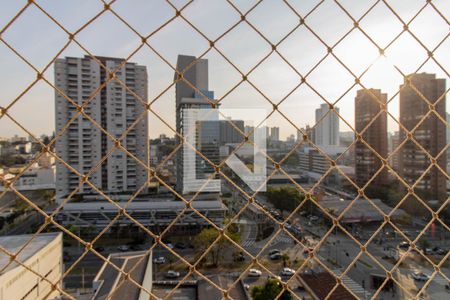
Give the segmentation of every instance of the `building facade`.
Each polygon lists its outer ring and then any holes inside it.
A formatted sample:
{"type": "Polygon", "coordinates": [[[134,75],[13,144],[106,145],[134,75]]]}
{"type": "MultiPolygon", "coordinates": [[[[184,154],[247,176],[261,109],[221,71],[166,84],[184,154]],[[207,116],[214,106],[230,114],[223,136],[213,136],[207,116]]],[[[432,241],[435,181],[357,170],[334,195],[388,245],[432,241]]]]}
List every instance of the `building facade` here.
{"type": "MultiPolygon", "coordinates": [[[[106,192],[114,192],[133,191],[139,188],[147,181],[147,171],[143,164],[148,166],[148,128],[147,111],[142,102],[138,100],[134,93],[140,97],[142,101],[146,101],[148,84],[146,67],[129,62],[123,64],[124,59],[104,57],[96,57],[108,70],[114,70],[122,65],[115,74],[116,78],[123,82],[133,93],[129,93],[115,78],[105,84],[110,75],[92,58],[86,55],[84,58],[68,57],[56,60],[54,69],[56,86],[78,105],[82,104],[92,97],[88,105],[84,108],[84,112],[112,136],[105,134],[86,117],[81,115],[71,122],[62,135],[56,142],[56,153],[67,163],[82,174],[86,174],[106,155],[110,152],[115,143],[113,138],[119,138],[140,116],[144,115],[119,143],[138,159],[140,163],[122,151],[116,148],[108,158],[92,174],[89,179],[93,184],[106,192]]],[[[80,178],[59,162],[56,163],[56,194],[58,200],[70,193],[78,186],[80,178]]],[[[55,116],[57,134],[77,114],[77,108],[62,95],[56,91],[55,98],[56,105],[55,116]]],[[[86,184],[80,188],[80,193],[88,193],[92,190],[86,184]]]]}
{"type": "Polygon", "coordinates": [[[60,291],[52,289],[52,283],[62,290],[61,278],[63,271],[63,244],[62,233],[44,233],[38,235],[32,239],[32,235],[22,235],[4,236],[0,237],[0,246],[13,254],[21,250],[16,259],[36,272],[39,276],[15,262],[7,265],[10,261],[10,257],[1,251],[0,255],[0,263],[4,266],[8,266],[0,273],[0,300],[23,299],[58,299],[61,295],[60,291]]]}
{"type": "Polygon", "coordinates": [[[370,183],[370,187],[375,188],[379,188],[387,183],[387,172],[384,168],[380,173],[376,173],[383,167],[382,160],[375,154],[377,153],[383,158],[387,158],[388,151],[387,128],[387,113],[381,109],[387,102],[387,94],[382,93],[379,89],[365,89],[357,91],[357,95],[355,99],[355,128],[357,133],[361,134],[362,139],[370,146],[370,148],[361,141],[357,141],[355,145],[355,179],[359,187],[362,187],[373,178],[370,183]]]}
{"type": "Polygon", "coordinates": [[[220,144],[223,145],[230,143],[234,144],[241,143],[245,140],[245,134],[244,121],[242,120],[236,120],[229,119],[225,120],[220,120],[220,144]]]}
{"type": "MultiPolygon", "coordinates": [[[[219,139],[220,127],[218,123],[214,128],[210,128],[200,125],[205,121],[219,121],[218,112],[210,112],[201,113],[201,110],[212,109],[213,96],[213,92],[208,90],[208,60],[204,59],[197,59],[193,56],[179,55],[177,61],[177,70],[184,73],[181,80],[176,72],[174,78],[176,82],[175,86],[176,106],[176,129],[179,134],[187,139],[187,143],[194,147],[205,156],[212,159],[219,159],[219,139]]],[[[200,157],[194,149],[185,144],[177,151],[176,164],[176,188],[178,192],[183,193],[195,192],[199,190],[206,192],[212,191],[216,192],[220,190],[220,183],[216,180],[206,182],[214,168],[211,163],[200,157]]],[[[181,138],[177,135],[176,140],[176,144],[183,144],[181,138]]]]}
{"type": "Polygon", "coordinates": [[[271,127],[270,130],[270,141],[275,142],[281,141],[280,140],[280,128],[278,127],[271,127]]]}
{"type": "MultiPolygon", "coordinates": [[[[316,124],[314,128],[314,141],[316,145],[322,148],[336,147],[339,146],[339,116],[333,111],[329,111],[329,104],[321,104],[320,108],[316,109],[315,114],[315,120],[316,124]]],[[[339,108],[335,107],[336,112],[339,112],[339,108]]]]}
{"type": "MultiPolygon", "coordinates": [[[[406,81],[400,88],[400,121],[406,129],[411,132],[415,140],[435,159],[446,145],[446,125],[442,120],[446,120],[446,101],[445,97],[446,89],[446,84],[445,79],[438,79],[435,74],[420,73],[407,76],[406,81]],[[439,117],[432,113],[422,121],[430,109],[429,105],[427,101],[435,107],[435,110],[439,117]]],[[[438,200],[441,204],[446,198],[446,175],[441,172],[438,168],[434,167],[428,170],[431,160],[429,156],[410,140],[402,146],[399,158],[399,167],[400,175],[411,185],[417,183],[414,190],[426,201],[438,200]]],[[[437,163],[445,173],[446,167],[446,154],[438,156],[437,163]]],[[[400,142],[407,138],[407,134],[404,130],[400,130],[400,142]]]]}

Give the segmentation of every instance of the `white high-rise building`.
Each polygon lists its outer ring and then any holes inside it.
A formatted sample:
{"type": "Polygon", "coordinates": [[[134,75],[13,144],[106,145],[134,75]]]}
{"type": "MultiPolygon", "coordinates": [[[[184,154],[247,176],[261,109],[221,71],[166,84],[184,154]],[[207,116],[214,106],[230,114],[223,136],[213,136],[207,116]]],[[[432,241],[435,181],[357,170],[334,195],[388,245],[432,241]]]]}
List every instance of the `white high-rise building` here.
{"type": "MultiPolygon", "coordinates": [[[[324,149],[338,147],[339,145],[339,118],[334,111],[329,112],[329,108],[328,104],[321,104],[320,108],[316,109],[315,114],[316,127],[314,129],[314,141],[316,145],[324,149]]],[[[339,108],[335,107],[335,111],[339,112],[339,108]]]]}
{"type": "MultiPolygon", "coordinates": [[[[219,163],[220,124],[218,111],[211,111],[211,101],[214,101],[214,93],[208,89],[208,60],[186,55],[178,55],[177,62],[177,70],[184,71],[183,78],[188,81],[193,86],[188,85],[184,80],[178,80],[175,85],[176,103],[176,130],[187,139],[187,144],[195,145],[196,149],[214,163],[219,163]],[[200,126],[201,123],[208,120],[214,122],[205,122],[205,126],[200,126]],[[192,86],[199,90],[201,94],[192,88],[192,86]],[[204,114],[201,110],[205,110],[204,114]]],[[[177,153],[177,162],[176,166],[177,170],[177,190],[183,194],[200,190],[204,192],[215,192],[221,189],[219,180],[207,180],[214,171],[213,165],[203,159],[192,149],[183,145],[177,153]]],[[[177,143],[181,144],[182,140],[177,135],[177,143]]],[[[177,78],[177,74],[175,74],[175,81],[177,78]]]]}
{"type": "MultiPolygon", "coordinates": [[[[142,102],[124,88],[116,79],[112,79],[98,92],[83,111],[113,137],[107,135],[84,116],[79,116],[70,123],[56,143],[56,153],[67,163],[82,174],[87,174],[106,155],[110,152],[115,143],[113,138],[118,138],[140,117],[142,117],[119,143],[135,156],[140,162],[120,150],[114,150],[89,177],[90,182],[105,192],[132,192],[140,188],[147,180],[147,169],[141,164],[148,165],[148,126],[147,111],[142,102]]],[[[68,57],[56,60],[54,69],[56,87],[61,90],[77,104],[82,105],[109,78],[109,74],[92,57],[86,56],[84,58],[68,57]]],[[[147,101],[148,84],[146,67],[127,62],[115,73],[115,77],[122,82],[144,101],[147,101]]],[[[79,185],[80,178],[58,161],[56,171],[56,195],[59,202],[79,185]]],[[[56,92],[55,97],[56,107],[55,114],[57,134],[72,118],[77,112],[77,108],[62,95],[56,92]]],[[[124,60],[119,58],[95,57],[110,70],[115,70],[124,60]]],[[[93,190],[86,184],[80,188],[80,193],[88,193],[93,190]]]]}

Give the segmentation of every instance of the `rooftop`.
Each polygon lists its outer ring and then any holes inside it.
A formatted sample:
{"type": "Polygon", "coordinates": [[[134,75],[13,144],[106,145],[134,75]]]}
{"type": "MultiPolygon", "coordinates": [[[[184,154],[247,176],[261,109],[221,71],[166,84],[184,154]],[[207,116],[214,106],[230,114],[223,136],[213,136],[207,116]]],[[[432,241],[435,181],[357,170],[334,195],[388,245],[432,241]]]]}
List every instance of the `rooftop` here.
{"type": "MultiPolygon", "coordinates": [[[[21,262],[25,262],[35,254],[61,235],[62,238],[62,232],[56,233],[43,233],[38,235],[32,239],[33,235],[32,234],[22,235],[0,236],[0,247],[12,253],[16,253],[26,244],[25,248],[21,251],[17,257],[17,260],[21,262]]],[[[10,257],[2,251],[0,251],[0,270],[7,266],[10,261],[10,257]]],[[[3,270],[2,274],[18,266],[19,263],[13,262],[4,270],[3,270]]]]}
{"type": "Polygon", "coordinates": [[[298,276],[300,281],[308,292],[315,296],[314,299],[318,299],[323,300],[323,299],[336,300],[356,300],[357,298],[352,294],[340,283],[335,290],[328,296],[328,295],[337,283],[336,278],[331,274],[327,272],[322,272],[318,273],[314,272],[308,273],[303,273],[298,276]]]}
{"type": "MultiPolygon", "coordinates": [[[[115,203],[121,207],[125,207],[127,205],[127,211],[140,210],[158,210],[162,211],[167,210],[180,210],[186,208],[186,203],[183,201],[170,200],[168,201],[159,201],[133,202],[129,203],[125,201],[117,202],[115,203]]],[[[107,211],[115,211],[119,208],[106,200],[101,200],[103,201],[89,202],[69,203],[65,204],[63,209],[66,211],[96,211],[100,210],[107,211]]],[[[221,210],[226,209],[225,205],[221,201],[215,200],[204,201],[198,200],[192,200],[192,207],[198,210],[221,210]]]]}
{"type": "MultiPolygon", "coordinates": [[[[99,273],[94,280],[94,285],[97,284],[97,290],[93,298],[94,299],[105,299],[107,298],[113,300],[117,299],[138,300],[141,291],[140,287],[135,284],[131,281],[127,279],[120,273],[112,265],[105,262],[99,273]]],[[[148,268],[149,256],[145,251],[141,251],[137,252],[117,253],[109,255],[108,259],[113,264],[125,272],[130,272],[133,268],[133,270],[130,274],[131,279],[132,279],[147,289],[151,290],[151,287],[145,286],[144,281],[148,268]]]]}
{"type": "MultiPolygon", "coordinates": [[[[389,214],[393,208],[389,206],[384,203],[379,199],[371,199],[371,201],[374,205],[371,204],[367,199],[363,198],[357,198],[353,203],[351,207],[345,214],[341,222],[347,223],[351,222],[372,221],[384,221],[384,216],[380,212],[380,210],[386,214],[389,214]]],[[[332,213],[333,215],[338,216],[350,205],[351,201],[347,200],[342,201],[339,197],[332,196],[330,197],[325,197],[320,203],[323,207],[332,213]]],[[[401,209],[396,209],[393,214],[394,217],[400,217],[407,214],[401,209]]]]}

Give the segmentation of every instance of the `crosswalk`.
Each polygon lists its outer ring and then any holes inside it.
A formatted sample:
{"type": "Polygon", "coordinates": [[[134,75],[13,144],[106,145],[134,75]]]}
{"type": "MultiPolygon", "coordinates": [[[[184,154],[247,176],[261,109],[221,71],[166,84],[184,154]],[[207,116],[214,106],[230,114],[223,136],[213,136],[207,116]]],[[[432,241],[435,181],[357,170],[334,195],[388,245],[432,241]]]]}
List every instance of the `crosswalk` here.
{"type": "Polygon", "coordinates": [[[274,240],[275,243],[283,243],[288,244],[292,243],[293,239],[288,236],[282,233],[278,235],[274,240]]]}
{"type": "Polygon", "coordinates": [[[243,246],[245,248],[252,247],[255,243],[255,238],[247,238],[247,239],[241,242],[241,246],[243,246]]]}
{"type": "MultiPolygon", "coordinates": [[[[342,281],[343,285],[353,292],[358,298],[363,299],[368,295],[367,291],[364,290],[362,286],[346,275],[342,277],[342,281]]],[[[336,269],[332,271],[338,276],[341,276],[342,274],[343,273],[339,270],[336,269]]]]}

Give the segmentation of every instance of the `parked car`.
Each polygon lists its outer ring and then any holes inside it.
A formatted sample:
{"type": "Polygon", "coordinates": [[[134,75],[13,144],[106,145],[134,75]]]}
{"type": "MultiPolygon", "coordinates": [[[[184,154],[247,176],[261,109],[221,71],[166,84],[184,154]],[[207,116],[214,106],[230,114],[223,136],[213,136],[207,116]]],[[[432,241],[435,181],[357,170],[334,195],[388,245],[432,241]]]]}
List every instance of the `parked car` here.
{"type": "Polygon", "coordinates": [[[276,253],[280,253],[280,250],[278,249],[273,249],[269,251],[268,254],[269,256],[275,254],[276,253]]]}
{"type": "Polygon", "coordinates": [[[121,245],[117,247],[118,250],[122,252],[125,252],[129,250],[129,247],[126,245],[121,245]]]}
{"type": "Polygon", "coordinates": [[[430,279],[430,276],[422,272],[414,272],[412,275],[413,279],[419,281],[426,281],[430,279]]]}
{"type": "Polygon", "coordinates": [[[187,245],[181,242],[177,242],[175,245],[175,248],[180,249],[182,250],[187,248],[187,245]]]}
{"type": "Polygon", "coordinates": [[[176,271],[173,270],[169,270],[165,275],[165,277],[171,279],[180,277],[180,273],[176,271]]]}
{"type": "Polygon", "coordinates": [[[173,244],[169,243],[165,243],[167,244],[165,245],[171,249],[173,249],[174,248],[173,244]]]}
{"type": "Polygon", "coordinates": [[[400,249],[404,250],[408,250],[410,246],[408,242],[403,242],[399,244],[398,247],[400,249]]]}
{"type": "Polygon", "coordinates": [[[166,261],[165,257],[161,256],[156,258],[155,257],[154,262],[156,264],[164,264],[166,261]]]}
{"type": "Polygon", "coordinates": [[[100,246],[96,247],[94,247],[94,251],[95,250],[100,253],[101,252],[102,252],[106,249],[104,247],[100,246]]]}
{"type": "Polygon", "coordinates": [[[440,255],[444,255],[448,252],[447,251],[439,247],[434,247],[433,250],[435,254],[440,255]]]}
{"type": "Polygon", "coordinates": [[[286,267],[285,269],[284,267],[281,273],[281,276],[293,276],[295,274],[295,270],[291,269],[286,267]]]}
{"type": "Polygon", "coordinates": [[[314,248],[308,247],[310,248],[305,248],[303,251],[304,254],[309,254],[309,253],[314,251],[314,248]]]}
{"type": "Polygon", "coordinates": [[[141,249],[140,245],[135,244],[131,244],[133,245],[130,245],[130,250],[136,251],[141,250],[141,249]]]}
{"type": "Polygon", "coordinates": [[[278,252],[276,253],[275,253],[269,256],[270,259],[273,260],[277,260],[281,259],[282,255],[282,254],[278,252]]]}
{"type": "Polygon", "coordinates": [[[278,214],[279,215],[276,215],[274,216],[276,220],[281,221],[283,221],[283,217],[282,216],[278,214]]]}
{"type": "Polygon", "coordinates": [[[316,216],[312,215],[309,217],[310,221],[314,222],[319,220],[320,219],[316,216]]]}
{"type": "Polygon", "coordinates": [[[424,253],[426,255],[430,255],[434,254],[434,253],[433,249],[429,248],[425,248],[424,253]]]}
{"type": "Polygon", "coordinates": [[[261,271],[257,269],[251,268],[248,273],[248,276],[251,277],[260,277],[262,273],[261,271]]]}
{"type": "Polygon", "coordinates": [[[235,258],[235,260],[240,262],[245,261],[245,257],[243,253],[241,251],[235,258]]]}

